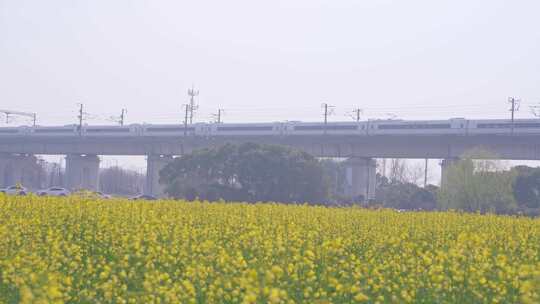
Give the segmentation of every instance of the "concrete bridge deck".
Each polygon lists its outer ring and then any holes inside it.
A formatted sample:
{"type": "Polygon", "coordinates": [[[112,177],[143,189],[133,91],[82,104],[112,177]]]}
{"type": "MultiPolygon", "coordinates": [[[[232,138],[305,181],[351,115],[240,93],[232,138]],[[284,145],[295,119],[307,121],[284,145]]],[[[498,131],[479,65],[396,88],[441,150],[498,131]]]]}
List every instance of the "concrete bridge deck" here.
{"type": "Polygon", "coordinates": [[[290,126],[276,123],[268,124],[226,124],[217,126],[201,124],[189,128],[193,133],[186,132],[182,125],[134,125],[121,130],[118,126],[107,126],[93,127],[95,131],[107,130],[122,131],[114,134],[86,136],[72,126],[56,127],[43,127],[44,133],[31,132],[32,128],[25,127],[21,129],[13,128],[0,133],[0,187],[14,182],[13,178],[22,176],[18,159],[34,155],[66,155],[66,172],[69,187],[94,189],[98,186],[99,155],[147,155],[147,177],[145,193],[161,195],[163,188],[158,182],[159,171],[175,157],[199,149],[219,146],[228,143],[250,142],[285,145],[304,151],[318,157],[347,158],[349,167],[347,175],[351,189],[348,193],[354,196],[374,197],[373,187],[375,172],[373,158],[445,159],[452,160],[459,158],[466,151],[477,148],[487,149],[501,159],[518,160],[540,160],[540,122],[528,120],[520,121],[520,127],[515,133],[506,120],[469,121],[459,120],[422,122],[406,121],[378,122],[379,132],[399,133],[390,135],[372,134],[370,123],[336,123],[327,130],[321,128],[322,124],[302,124],[299,132],[287,131],[290,126]],[[242,135],[227,135],[211,132],[210,128],[235,132],[243,128],[252,130],[242,135]],[[171,135],[149,136],[144,130],[172,130],[179,134],[171,135]],[[59,129],[70,133],[53,135],[47,132],[59,129]],[[395,131],[396,126],[406,128],[395,131]],[[475,129],[467,129],[473,124],[475,129]],[[23,130],[23,134],[14,133],[23,130]]]}
{"type": "Polygon", "coordinates": [[[317,157],[337,157],[341,158],[354,157],[399,158],[457,158],[470,149],[481,147],[493,152],[501,159],[524,160],[540,160],[540,135],[521,135],[517,136],[501,135],[471,135],[467,136],[457,135],[409,135],[403,136],[391,135],[367,136],[347,136],[343,135],[321,136],[248,136],[202,137],[195,136],[181,137],[143,137],[137,138],[127,137],[87,138],[82,137],[26,138],[0,138],[0,153],[36,154],[49,155],[76,154],[111,155],[182,155],[197,149],[212,147],[230,143],[254,142],[259,143],[286,145],[305,151],[317,157]]]}

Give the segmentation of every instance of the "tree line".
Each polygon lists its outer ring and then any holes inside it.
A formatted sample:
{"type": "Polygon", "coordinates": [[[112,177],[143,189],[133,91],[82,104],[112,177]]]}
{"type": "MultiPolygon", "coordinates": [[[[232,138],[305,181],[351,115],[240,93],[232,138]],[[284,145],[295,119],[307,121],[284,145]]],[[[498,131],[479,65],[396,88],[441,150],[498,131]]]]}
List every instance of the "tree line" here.
{"type": "Polygon", "coordinates": [[[329,159],[318,159],[306,153],[286,147],[251,143],[237,145],[229,144],[217,148],[200,150],[177,158],[160,172],[160,182],[165,185],[165,191],[170,197],[190,200],[199,199],[211,201],[219,200],[255,202],[262,201],[272,201],[286,203],[306,203],[336,205],[364,204],[373,207],[384,207],[409,210],[457,210],[502,213],[510,214],[521,213],[535,215],[540,208],[540,169],[522,166],[507,170],[501,167],[495,156],[484,151],[472,151],[448,168],[445,173],[445,185],[441,188],[434,185],[418,186],[419,180],[423,180],[423,171],[421,167],[408,167],[402,160],[390,160],[388,176],[378,173],[376,199],[366,203],[363,197],[345,197],[343,193],[347,183],[344,172],[346,164],[329,159]]]}
{"type": "Polygon", "coordinates": [[[442,210],[451,209],[468,211],[489,212],[503,214],[524,214],[536,216],[540,215],[540,168],[533,168],[525,166],[518,166],[507,170],[492,152],[481,150],[474,150],[466,153],[447,170],[444,177],[446,181],[442,188],[438,193],[438,205],[442,210]]]}

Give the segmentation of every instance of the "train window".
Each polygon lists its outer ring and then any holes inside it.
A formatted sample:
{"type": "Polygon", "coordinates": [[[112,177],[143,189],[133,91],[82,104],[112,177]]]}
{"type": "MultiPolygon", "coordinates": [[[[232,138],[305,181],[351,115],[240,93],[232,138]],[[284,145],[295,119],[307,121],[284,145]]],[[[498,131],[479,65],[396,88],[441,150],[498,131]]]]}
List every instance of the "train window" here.
{"type": "Polygon", "coordinates": [[[451,128],[451,124],[394,124],[390,125],[379,125],[379,129],[444,129],[451,128]]]}
{"type": "Polygon", "coordinates": [[[323,130],[326,128],[323,126],[319,125],[316,125],[312,126],[296,126],[295,125],[294,130],[300,131],[317,130],[323,130]]]}
{"type": "Polygon", "coordinates": [[[123,133],[131,131],[128,129],[130,128],[102,128],[98,129],[86,129],[86,132],[89,133],[95,133],[106,132],[123,133]]]}
{"type": "Polygon", "coordinates": [[[193,131],[196,129],[192,127],[183,128],[185,127],[150,127],[146,129],[146,130],[150,132],[183,132],[184,130],[189,131],[193,131]]]}
{"type": "Polygon", "coordinates": [[[505,128],[508,126],[505,124],[487,123],[483,124],[479,124],[478,123],[477,128],[481,129],[486,128],[505,128]]]}
{"type": "MultiPolygon", "coordinates": [[[[478,123],[477,128],[510,128],[512,127],[512,123],[485,123],[483,124],[479,124],[478,123]]],[[[540,123],[515,123],[513,128],[540,128],[540,123]]]]}
{"type": "MultiPolygon", "coordinates": [[[[511,128],[513,124],[509,123],[485,123],[483,124],[479,124],[478,123],[477,128],[501,128],[499,129],[506,128],[511,128]]],[[[515,125],[514,123],[514,128],[540,128],[540,123],[516,123],[515,125]]]]}
{"type": "Polygon", "coordinates": [[[248,126],[250,127],[242,126],[225,126],[223,127],[218,127],[217,130],[220,131],[272,131],[274,127],[270,126],[248,126]]]}
{"type": "Polygon", "coordinates": [[[325,130],[357,130],[357,126],[355,125],[312,125],[310,126],[295,126],[293,130],[302,131],[325,130]]]}
{"type": "Polygon", "coordinates": [[[74,132],[74,130],[72,129],[36,129],[35,128],[34,133],[67,133],[74,132]]]}

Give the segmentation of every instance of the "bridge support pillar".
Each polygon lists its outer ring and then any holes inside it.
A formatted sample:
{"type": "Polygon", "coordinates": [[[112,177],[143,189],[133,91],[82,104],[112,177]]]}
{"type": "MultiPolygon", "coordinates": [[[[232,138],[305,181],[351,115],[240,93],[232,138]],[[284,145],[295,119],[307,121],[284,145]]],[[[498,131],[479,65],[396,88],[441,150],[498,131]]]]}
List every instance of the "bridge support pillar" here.
{"type": "Polygon", "coordinates": [[[346,196],[356,199],[363,198],[364,202],[375,198],[376,182],[376,163],[375,159],[369,158],[349,158],[345,163],[346,184],[345,191],[346,196]]]}
{"type": "Polygon", "coordinates": [[[38,178],[40,169],[37,165],[35,156],[26,154],[14,154],[7,153],[3,154],[0,154],[0,188],[14,185],[19,183],[26,187],[35,188],[40,186],[38,178]]]}
{"type": "Polygon", "coordinates": [[[451,158],[449,159],[442,159],[441,164],[440,162],[441,168],[441,188],[445,187],[445,186],[447,183],[447,171],[449,167],[455,164],[458,160],[459,159],[451,158]]]}
{"type": "Polygon", "coordinates": [[[165,195],[164,190],[165,187],[159,183],[159,172],[169,163],[173,160],[173,157],[169,155],[147,155],[147,169],[146,180],[144,189],[144,193],[158,197],[162,197],[165,195]]]}
{"type": "Polygon", "coordinates": [[[70,154],[66,156],[66,184],[68,189],[73,190],[83,189],[97,191],[99,183],[99,168],[100,160],[97,155],[90,155],[70,154]]]}

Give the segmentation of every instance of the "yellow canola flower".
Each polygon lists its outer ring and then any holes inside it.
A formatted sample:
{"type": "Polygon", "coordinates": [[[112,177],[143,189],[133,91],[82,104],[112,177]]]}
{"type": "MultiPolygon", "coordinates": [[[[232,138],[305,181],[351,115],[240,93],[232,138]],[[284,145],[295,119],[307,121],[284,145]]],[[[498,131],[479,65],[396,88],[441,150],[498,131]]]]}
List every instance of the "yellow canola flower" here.
{"type": "Polygon", "coordinates": [[[261,303],[540,303],[540,219],[447,212],[422,212],[398,213],[391,210],[369,210],[358,208],[332,208],[302,205],[189,202],[175,201],[135,202],[118,199],[102,201],[88,198],[14,197],[0,194],[0,303],[261,303]]]}
{"type": "Polygon", "coordinates": [[[354,297],[354,300],[358,302],[362,302],[367,301],[369,300],[369,296],[368,298],[365,294],[361,293],[357,293],[354,297]]]}

